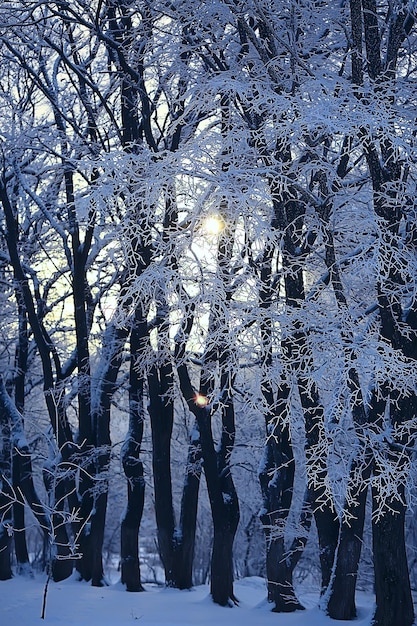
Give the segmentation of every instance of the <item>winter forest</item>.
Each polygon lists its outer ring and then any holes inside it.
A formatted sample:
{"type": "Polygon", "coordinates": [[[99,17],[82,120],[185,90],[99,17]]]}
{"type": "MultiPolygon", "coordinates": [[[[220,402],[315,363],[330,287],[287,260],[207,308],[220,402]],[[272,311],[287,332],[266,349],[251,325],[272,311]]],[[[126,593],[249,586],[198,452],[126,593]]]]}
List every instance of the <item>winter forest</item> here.
{"type": "Polygon", "coordinates": [[[417,465],[417,29],[415,0],[2,0],[0,16],[0,582],[39,570],[56,583],[74,575],[98,588],[106,583],[109,566],[116,567],[125,590],[138,593],[149,580],[182,590],[208,581],[212,602],[224,607],[236,604],[235,580],[247,576],[264,576],[271,610],[288,613],[303,608],[296,589],[300,579],[319,582],[321,614],[339,620],[354,620],[358,587],[375,592],[373,626],[411,626],[414,621],[413,594],[417,587],[417,465]]]}

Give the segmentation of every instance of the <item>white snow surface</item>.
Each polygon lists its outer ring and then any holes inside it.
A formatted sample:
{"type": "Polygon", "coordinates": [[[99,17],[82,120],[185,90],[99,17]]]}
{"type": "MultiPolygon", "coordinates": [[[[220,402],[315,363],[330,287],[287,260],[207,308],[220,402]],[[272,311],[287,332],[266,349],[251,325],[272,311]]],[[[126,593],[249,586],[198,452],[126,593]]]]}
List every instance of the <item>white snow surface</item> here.
{"type": "MultiPolygon", "coordinates": [[[[10,581],[0,581],[0,624],[12,626],[108,626],[187,626],[325,626],[340,624],[324,615],[317,605],[317,594],[311,593],[300,594],[300,598],[308,610],[287,614],[271,613],[271,606],[266,600],[265,580],[256,577],[246,578],[235,583],[235,592],[239,600],[239,606],[222,608],[212,602],[207,585],[199,586],[189,591],[182,591],[146,585],[146,591],[141,593],[128,593],[120,583],[101,588],[95,588],[88,584],[79,582],[72,578],[62,583],[49,583],[45,620],[40,619],[45,578],[40,577],[30,578],[17,576],[10,581]]],[[[358,594],[358,619],[352,623],[356,626],[369,626],[372,614],[373,597],[358,594]]]]}

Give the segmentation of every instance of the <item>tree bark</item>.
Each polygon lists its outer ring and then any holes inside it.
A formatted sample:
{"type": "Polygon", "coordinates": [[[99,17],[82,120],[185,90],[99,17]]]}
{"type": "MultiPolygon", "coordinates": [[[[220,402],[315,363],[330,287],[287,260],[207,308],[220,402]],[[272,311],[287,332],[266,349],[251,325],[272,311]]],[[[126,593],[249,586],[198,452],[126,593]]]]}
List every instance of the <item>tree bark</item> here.
{"type": "MultiPolygon", "coordinates": [[[[0,580],[7,580],[12,578],[11,558],[12,536],[13,522],[12,515],[13,503],[15,499],[12,487],[12,469],[11,446],[11,422],[9,414],[0,405],[0,513],[0,580]]],[[[4,389],[3,381],[1,378],[1,383],[4,389]]]]}
{"type": "Polygon", "coordinates": [[[291,360],[290,365],[295,371],[304,418],[306,442],[306,456],[307,466],[312,463],[314,467],[314,477],[306,476],[309,482],[308,491],[308,497],[314,517],[317,529],[319,545],[319,554],[322,578],[321,589],[321,595],[324,596],[328,589],[332,576],[333,567],[339,539],[340,525],[334,505],[332,494],[327,491],[327,461],[321,448],[325,436],[324,429],[324,410],[320,402],[319,393],[315,383],[309,380],[304,370],[306,364],[292,360],[293,349],[301,354],[303,359],[311,362],[312,358],[307,343],[307,338],[303,332],[295,332],[286,345],[287,353],[291,360]]]}
{"type": "Polygon", "coordinates": [[[101,366],[97,374],[98,382],[97,388],[92,391],[92,409],[93,413],[92,426],[92,435],[94,446],[96,450],[93,461],[94,469],[94,482],[92,498],[93,499],[91,515],[91,531],[89,536],[91,560],[91,577],[92,585],[99,587],[106,584],[104,573],[102,557],[108,497],[108,479],[111,451],[110,423],[111,415],[111,403],[115,391],[118,374],[122,363],[123,351],[128,332],[126,328],[115,328],[111,322],[105,331],[102,342],[101,361],[101,366]]]}
{"type": "Polygon", "coordinates": [[[292,577],[294,568],[300,557],[307,538],[311,519],[311,515],[305,515],[302,520],[302,525],[305,531],[305,537],[298,538],[296,549],[298,553],[296,559],[292,556],[295,544],[288,550],[285,544],[285,524],[290,511],[294,484],[294,461],[287,432],[279,434],[280,428],[276,427],[267,437],[264,463],[259,476],[263,498],[263,505],[264,509],[260,517],[264,530],[266,542],[266,568],[268,592],[268,601],[274,603],[273,612],[292,612],[304,608],[297,598],[293,585],[292,577]]]}
{"type": "Polygon", "coordinates": [[[132,592],[139,592],[144,590],[141,581],[138,538],[140,525],[142,517],[144,505],[145,484],[143,474],[143,464],[138,458],[138,443],[133,439],[131,439],[124,444],[124,449],[122,453],[124,471],[128,482],[128,499],[126,509],[122,519],[121,528],[121,582],[126,586],[126,590],[132,592]]]}
{"type": "MultiPolygon", "coordinates": [[[[40,499],[34,485],[31,458],[29,447],[21,441],[19,434],[20,444],[14,437],[14,461],[17,465],[16,469],[19,473],[19,486],[20,492],[31,509],[33,514],[38,522],[46,543],[51,543],[52,531],[50,519],[43,504],[40,499]]],[[[23,509],[23,500],[21,504],[23,509]]]]}
{"type": "Polygon", "coordinates": [[[11,558],[12,538],[12,530],[13,526],[12,511],[13,493],[8,480],[2,471],[0,474],[0,509],[1,513],[0,530],[0,580],[7,580],[12,578],[11,558]]]}
{"type": "MultiPolygon", "coordinates": [[[[289,422],[291,415],[290,389],[283,379],[279,382],[277,392],[274,391],[268,375],[273,362],[273,344],[272,333],[273,323],[270,310],[274,297],[272,266],[275,249],[273,243],[265,246],[260,272],[261,287],[259,294],[259,306],[267,314],[261,316],[261,333],[263,352],[262,356],[266,372],[261,388],[266,407],[266,439],[264,449],[264,455],[259,474],[259,478],[263,499],[263,506],[260,518],[264,530],[266,542],[266,568],[269,602],[274,603],[273,612],[290,612],[304,608],[297,599],[292,580],[292,576],[296,561],[290,558],[285,545],[285,528],[291,505],[294,486],[295,464],[289,432],[289,422]]],[[[310,520],[306,517],[306,526],[310,526],[310,520]]],[[[301,549],[306,539],[297,547],[301,549]]]]}
{"type": "MultiPolygon", "coordinates": [[[[177,365],[180,382],[181,390],[190,410],[194,415],[198,423],[204,467],[212,515],[214,535],[211,564],[211,572],[210,591],[214,602],[222,606],[230,606],[238,602],[233,589],[234,574],[233,569],[233,543],[239,520],[239,504],[230,470],[229,461],[234,434],[233,428],[234,420],[233,402],[231,397],[223,399],[222,408],[223,416],[222,443],[217,454],[215,449],[211,425],[211,406],[200,406],[195,402],[196,394],[191,384],[187,368],[183,361],[185,346],[184,342],[177,341],[176,349],[177,365]],[[226,447],[228,451],[224,457],[226,447]]],[[[192,324],[191,317],[184,321],[186,336],[192,324]]]]}
{"type": "MultiPolygon", "coordinates": [[[[26,539],[25,514],[24,502],[17,499],[13,505],[13,534],[15,551],[18,573],[27,573],[30,569],[29,555],[28,553],[26,539]]],[[[12,464],[13,490],[15,494],[19,493],[21,469],[20,458],[20,454],[15,448],[12,453],[12,464]]]]}
{"type": "Polygon", "coordinates": [[[20,533],[24,534],[25,528],[23,512],[25,499],[40,526],[46,540],[50,543],[52,539],[52,532],[50,520],[39,498],[34,485],[30,450],[25,438],[23,420],[22,416],[10,398],[2,379],[0,377],[0,410],[8,418],[11,429],[11,437],[10,444],[12,448],[13,497],[13,512],[21,516],[17,523],[14,516],[14,534],[17,563],[26,570],[29,563],[29,558],[27,552],[26,542],[18,539],[20,533]]]}
{"type": "Polygon", "coordinates": [[[349,507],[345,512],[349,517],[348,521],[342,521],[340,532],[339,543],[337,549],[334,573],[332,579],[329,597],[326,608],[326,612],[332,619],[343,620],[352,620],[356,618],[357,614],[355,600],[356,587],[359,563],[362,548],[366,503],[369,480],[371,473],[371,464],[368,464],[369,470],[362,471],[363,483],[355,495],[356,499],[355,505],[349,507]]]}
{"type": "Polygon", "coordinates": [[[173,410],[173,400],[170,391],[172,383],[172,369],[170,365],[166,364],[159,368],[153,366],[148,377],[149,394],[150,398],[149,409],[152,431],[152,459],[155,499],[155,510],[158,539],[158,547],[165,574],[165,581],[167,586],[176,586],[175,575],[174,535],[175,529],[172,489],[171,466],[171,439],[174,415],[173,410]]]}
{"type": "Polygon", "coordinates": [[[44,468],[44,483],[49,496],[49,505],[51,510],[50,519],[49,552],[49,559],[51,570],[51,576],[54,582],[59,582],[71,576],[74,563],[72,553],[72,548],[66,527],[65,499],[71,488],[71,480],[65,477],[65,466],[58,464],[44,468]],[[63,477],[59,476],[60,471],[64,473],[63,477]]]}
{"type": "Polygon", "coordinates": [[[139,306],[135,312],[134,322],[130,334],[129,404],[129,428],[121,453],[123,467],[128,484],[128,500],[121,527],[121,580],[126,586],[127,591],[136,592],[143,591],[141,580],[139,556],[139,530],[143,512],[145,488],[142,463],[140,457],[144,426],[144,380],[139,361],[147,340],[147,326],[146,317],[139,306]]]}
{"type": "MultiPolygon", "coordinates": [[[[16,408],[21,416],[24,410],[25,396],[25,382],[27,370],[28,356],[28,325],[26,311],[22,297],[17,289],[15,292],[18,309],[18,339],[15,354],[14,398],[16,408]]],[[[26,540],[25,517],[25,510],[24,503],[17,499],[13,506],[14,536],[15,552],[18,570],[24,573],[30,571],[29,557],[26,540]]],[[[20,453],[14,444],[12,455],[12,464],[13,486],[14,492],[17,493],[20,486],[21,475],[25,462],[20,453]]],[[[30,481],[32,478],[32,469],[30,466],[30,481]]],[[[23,418],[21,418],[21,424],[23,432],[23,418]]]]}
{"type": "MultiPolygon", "coordinates": [[[[214,602],[222,606],[229,606],[238,602],[233,589],[234,574],[233,565],[233,547],[234,539],[238,523],[238,507],[236,502],[231,501],[226,511],[218,511],[223,519],[214,524],[214,533],[211,563],[211,570],[210,591],[214,602]]],[[[215,511],[214,516],[218,513],[215,511]]]]}
{"type": "Polygon", "coordinates": [[[179,527],[175,530],[175,586],[181,589],[190,589],[193,585],[193,565],[195,546],[198,502],[202,462],[202,455],[199,430],[197,422],[195,422],[190,435],[190,440],[187,459],[181,504],[181,510],[179,527]]]}
{"type": "MultiPolygon", "coordinates": [[[[412,626],[414,622],[414,612],[407,561],[405,538],[405,520],[406,506],[399,501],[388,501],[382,515],[374,518],[372,524],[373,550],[375,581],[376,607],[372,622],[372,626],[412,626]]],[[[374,517],[379,507],[378,498],[378,492],[374,489],[372,494],[373,498],[373,509],[374,517]]],[[[400,497],[405,497],[404,491],[402,487],[400,497]]]]}

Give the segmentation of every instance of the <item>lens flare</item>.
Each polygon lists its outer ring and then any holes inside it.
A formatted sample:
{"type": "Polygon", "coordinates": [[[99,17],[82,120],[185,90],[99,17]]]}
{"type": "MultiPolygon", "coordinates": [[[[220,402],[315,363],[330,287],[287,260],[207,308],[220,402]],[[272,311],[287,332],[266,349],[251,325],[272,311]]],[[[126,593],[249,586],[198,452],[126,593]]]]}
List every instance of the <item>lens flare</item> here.
{"type": "Polygon", "coordinates": [[[197,393],[194,398],[194,401],[196,405],[200,407],[204,407],[208,405],[209,402],[207,397],[202,394],[197,393]]]}

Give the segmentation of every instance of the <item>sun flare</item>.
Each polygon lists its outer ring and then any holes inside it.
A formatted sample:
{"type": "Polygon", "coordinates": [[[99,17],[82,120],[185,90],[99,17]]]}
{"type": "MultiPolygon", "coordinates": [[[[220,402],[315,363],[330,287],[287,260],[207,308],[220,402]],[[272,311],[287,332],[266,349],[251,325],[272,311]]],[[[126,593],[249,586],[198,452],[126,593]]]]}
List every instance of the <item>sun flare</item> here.
{"type": "Polygon", "coordinates": [[[215,214],[211,214],[204,219],[203,224],[203,228],[206,233],[210,235],[216,235],[220,234],[225,227],[225,223],[223,219],[220,215],[215,214]]]}

